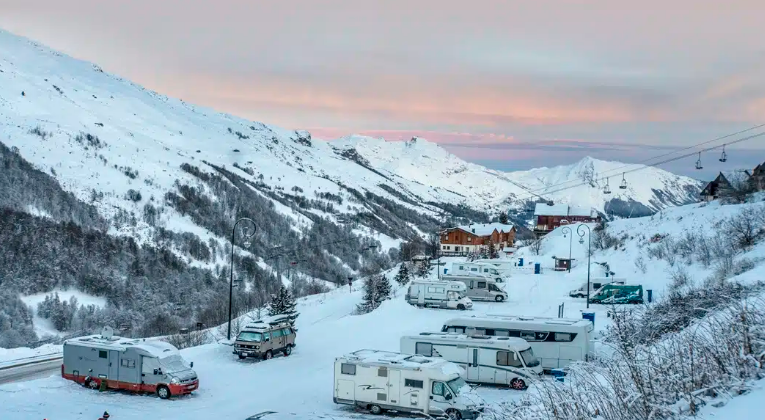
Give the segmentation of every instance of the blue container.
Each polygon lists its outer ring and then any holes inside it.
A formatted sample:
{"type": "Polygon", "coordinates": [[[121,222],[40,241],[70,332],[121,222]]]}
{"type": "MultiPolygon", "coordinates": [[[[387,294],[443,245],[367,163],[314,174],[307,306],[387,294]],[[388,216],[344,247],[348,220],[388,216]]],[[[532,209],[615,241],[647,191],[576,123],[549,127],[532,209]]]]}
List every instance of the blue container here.
{"type": "Polygon", "coordinates": [[[592,322],[594,327],[595,321],[595,313],[593,312],[582,312],[582,318],[588,320],[592,322]]]}
{"type": "Polygon", "coordinates": [[[562,369],[552,369],[550,372],[556,381],[563,382],[564,382],[564,378],[566,374],[564,370],[562,369]]]}
{"type": "Polygon", "coordinates": [[[521,267],[523,266],[524,260],[523,258],[519,258],[518,262],[518,266],[521,267]]]}
{"type": "Polygon", "coordinates": [[[647,300],[650,304],[652,301],[652,289],[648,289],[646,290],[647,294],[647,300]]]}
{"type": "Polygon", "coordinates": [[[446,275],[448,271],[448,269],[446,268],[444,268],[444,273],[442,274],[446,275]]]}
{"type": "Polygon", "coordinates": [[[534,274],[540,274],[541,272],[541,264],[539,263],[535,263],[534,268],[534,274]]]}

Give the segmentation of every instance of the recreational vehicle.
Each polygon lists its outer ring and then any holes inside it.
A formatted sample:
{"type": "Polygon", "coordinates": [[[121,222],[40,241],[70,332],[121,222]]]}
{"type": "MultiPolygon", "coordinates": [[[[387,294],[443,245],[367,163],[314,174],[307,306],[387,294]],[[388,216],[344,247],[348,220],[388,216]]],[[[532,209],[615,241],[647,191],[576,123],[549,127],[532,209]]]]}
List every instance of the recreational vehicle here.
{"type": "Polygon", "coordinates": [[[452,264],[449,274],[465,276],[478,276],[490,278],[497,282],[503,282],[504,273],[495,266],[487,263],[467,262],[456,262],[452,264]]]}
{"type": "MultiPolygon", "coordinates": [[[[619,284],[623,285],[625,283],[625,279],[621,278],[613,278],[609,277],[607,278],[592,278],[589,283],[590,289],[590,296],[594,295],[603,285],[608,284],[619,284]]],[[[580,285],[580,287],[569,292],[569,297],[578,297],[582,298],[587,296],[587,290],[588,282],[586,281],[580,285]]]]}
{"type": "Polygon", "coordinates": [[[589,320],[579,319],[512,316],[495,315],[487,315],[478,317],[464,317],[447,320],[443,326],[442,331],[449,333],[506,337],[517,337],[526,340],[530,345],[545,371],[565,367],[576,361],[588,360],[592,355],[594,345],[592,339],[593,324],[589,320]]]}
{"type": "Polygon", "coordinates": [[[483,409],[483,404],[477,401],[470,388],[461,376],[464,372],[456,365],[440,358],[373,350],[360,350],[335,359],[334,372],[334,392],[333,399],[335,403],[353,405],[370,410],[374,414],[380,414],[385,410],[421,414],[434,417],[446,416],[451,419],[475,419],[483,409]]]}
{"type": "Polygon", "coordinates": [[[444,275],[441,280],[447,281],[464,283],[467,289],[466,296],[473,300],[502,302],[507,300],[508,296],[506,292],[498,287],[495,281],[489,278],[478,276],[444,275]]]}
{"type": "Polygon", "coordinates": [[[289,316],[284,315],[257,321],[248,325],[240,332],[235,341],[233,353],[238,355],[239,359],[245,359],[248,357],[255,357],[262,358],[267,360],[272,358],[276,353],[282,352],[285,357],[290,355],[295,344],[296,336],[296,329],[292,327],[289,321],[289,316]]]}
{"type": "Polygon", "coordinates": [[[197,389],[199,384],[196,373],[192,370],[193,362],[188,366],[175,347],[164,341],[140,339],[130,339],[113,336],[111,328],[106,327],[101,335],[87,336],[66,340],[63,345],[63,362],[61,369],[63,378],[74,381],[92,389],[106,388],[142,392],[156,393],[160,398],[165,399],[178,395],[188,394],[197,389]]]}
{"type": "Polygon", "coordinates": [[[525,389],[531,381],[539,377],[542,373],[542,368],[528,342],[519,338],[458,335],[442,333],[422,333],[415,336],[405,336],[401,338],[401,352],[432,357],[441,357],[460,366],[466,370],[466,381],[473,382],[508,385],[515,389],[525,389]]]}
{"type": "Polygon", "coordinates": [[[410,285],[407,292],[406,299],[408,303],[422,307],[433,307],[464,310],[472,308],[473,304],[471,299],[465,296],[467,288],[465,284],[461,282],[439,281],[415,280],[410,285]]]}

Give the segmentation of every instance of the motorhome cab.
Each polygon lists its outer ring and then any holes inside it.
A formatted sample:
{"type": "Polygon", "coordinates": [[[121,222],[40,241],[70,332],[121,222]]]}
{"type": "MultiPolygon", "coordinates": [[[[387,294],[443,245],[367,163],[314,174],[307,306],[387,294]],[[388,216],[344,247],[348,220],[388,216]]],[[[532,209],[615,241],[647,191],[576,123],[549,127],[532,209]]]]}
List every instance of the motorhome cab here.
{"type": "Polygon", "coordinates": [[[373,414],[380,414],[385,410],[414,413],[435,417],[446,416],[451,419],[475,419],[483,409],[483,405],[476,402],[470,388],[461,376],[463,372],[458,366],[443,359],[375,350],[360,350],[335,359],[334,372],[334,392],[333,399],[335,403],[353,405],[370,410],[373,414]]]}
{"type": "Polygon", "coordinates": [[[409,286],[406,297],[406,301],[411,304],[422,307],[433,307],[464,310],[472,308],[473,304],[472,300],[466,297],[467,286],[461,282],[439,281],[415,280],[409,286]]]}
{"type": "Polygon", "coordinates": [[[71,380],[93,389],[99,389],[103,383],[107,388],[141,392],[155,393],[161,398],[166,399],[171,397],[190,393],[198,388],[199,382],[195,371],[191,369],[193,363],[188,366],[175,347],[164,341],[140,339],[130,339],[113,336],[111,328],[106,327],[101,335],[88,336],[66,340],[63,345],[63,363],[61,369],[63,378],[71,380]]]}
{"type": "Polygon", "coordinates": [[[499,283],[503,282],[503,273],[496,266],[489,264],[472,262],[470,263],[452,263],[452,270],[450,274],[465,276],[478,276],[490,278],[499,283]]]}
{"type": "Polygon", "coordinates": [[[525,389],[531,381],[539,377],[542,373],[542,369],[529,344],[521,338],[501,337],[473,336],[441,333],[422,333],[418,336],[402,336],[400,349],[402,353],[416,354],[432,357],[441,357],[460,366],[466,370],[466,381],[473,382],[508,385],[515,389],[525,389]]]}
{"type": "Polygon", "coordinates": [[[295,344],[297,330],[290,325],[287,316],[279,316],[257,321],[248,325],[239,333],[234,344],[234,349],[233,353],[238,355],[239,359],[245,359],[248,357],[256,357],[268,360],[281,351],[286,357],[290,355],[295,344]]]}
{"type": "MultiPolygon", "coordinates": [[[[594,295],[603,285],[610,284],[617,284],[621,285],[625,284],[625,279],[609,278],[594,278],[589,282],[590,290],[590,296],[594,295]]],[[[580,287],[569,292],[569,297],[578,297],[582,298],[587,296],[587,288],[588,282],[586,281],[580,285],[580,287]]]]}
{"type": "Polygon", "coordinates": [[[478,276],[444,275],[441,280],[447,281],[464,283],[467,289],[466,292],[466,296],[473,300],[502,302],[507,300],[508,296],[506,292],[498,287],[495,281],[489,278],[478,276]]]}
{"type": "Polygon", "coordinates": [[[572,362],[586,360],[592,355],[594,345],[592,339],[593,323],[587,320],[581,319],[488,315],[479,317],[466,317],[450,319],[443,326],[442,331],[450,333],[522,338],[528,342],[533,350],[536,357],[540,360],[543,370],[548,370],[566,367],[572,362]]]}

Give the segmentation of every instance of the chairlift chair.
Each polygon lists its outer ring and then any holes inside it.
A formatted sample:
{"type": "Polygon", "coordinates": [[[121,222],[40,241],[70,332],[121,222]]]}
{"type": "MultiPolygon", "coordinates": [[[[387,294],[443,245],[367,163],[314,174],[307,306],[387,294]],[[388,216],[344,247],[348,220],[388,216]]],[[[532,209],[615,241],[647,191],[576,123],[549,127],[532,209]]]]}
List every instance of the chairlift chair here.
{"type": "Polygon", "coordinates": [[[625,178],[625,174],[623,172],[623,178],[619,187],[621,189],[627,189],[627,183],[625,178]]]}
{"type": "Polygon", "coordinates": [[[606,185],[605,185],[603,193],[606,194],[610,194],[611,192],[609,183],[609,179],[607,177],[606,179],[606,185]]]}
{"type": "Polygon", "coordinates": [[[703,166],[701,164],[701,152],[698,153],[698,158],[696,162],[695,169],[699,170],[703,169],[703,166]]]}
{"type": "Polygon", "coordinates": [[[725,162],[727,161],[727,156],[725,150],[725,144],[723,144],[721,156],[719,159],[719,161],[724,163],[725,162]]]}

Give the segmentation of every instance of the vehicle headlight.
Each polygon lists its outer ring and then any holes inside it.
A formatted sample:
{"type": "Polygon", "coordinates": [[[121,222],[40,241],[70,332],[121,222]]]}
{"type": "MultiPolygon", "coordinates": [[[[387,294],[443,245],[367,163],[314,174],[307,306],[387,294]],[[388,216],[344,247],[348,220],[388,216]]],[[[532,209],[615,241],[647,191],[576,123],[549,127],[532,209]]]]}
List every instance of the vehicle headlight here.
{"type": "Polygon", "coordinates": [[[171,383],[174,384],[179,384],[180,382],[178,378],[174,377],[171,379],[171,383]]]}
{"type": "Polygon", "coordinates": [[[259,349],[259,345],[257,345],[256,344],[255,349],[259,349]]]}

